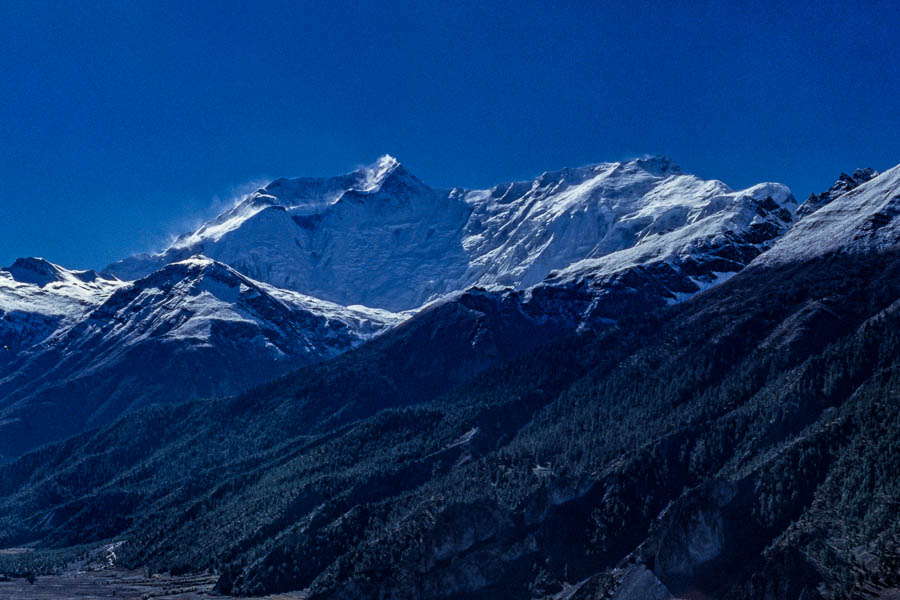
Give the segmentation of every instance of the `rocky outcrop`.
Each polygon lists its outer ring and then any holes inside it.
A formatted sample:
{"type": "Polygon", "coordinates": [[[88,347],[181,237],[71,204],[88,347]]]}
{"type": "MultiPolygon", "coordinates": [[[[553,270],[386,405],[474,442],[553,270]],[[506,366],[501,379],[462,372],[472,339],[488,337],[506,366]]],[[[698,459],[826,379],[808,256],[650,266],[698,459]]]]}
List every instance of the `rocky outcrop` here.
{"type": "Polygon", "coordinates": [[[878,175],[878,172],[870,168],[861,168],[854,171],[852,175],[842,173],[837,181],[826,191],[818,194],[812,193],[804,203],[800,205],[795,214],[796,219],[800,219],[813,213],[834,200],[873,178],[878,175]]]}

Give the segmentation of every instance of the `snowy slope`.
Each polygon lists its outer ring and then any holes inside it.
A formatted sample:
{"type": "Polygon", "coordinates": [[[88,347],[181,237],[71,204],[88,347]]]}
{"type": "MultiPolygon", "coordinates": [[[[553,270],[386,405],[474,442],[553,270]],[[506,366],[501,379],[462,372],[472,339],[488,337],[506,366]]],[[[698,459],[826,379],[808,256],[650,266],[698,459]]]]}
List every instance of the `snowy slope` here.
{"type": "Polygon", "coordinates": [[[99,305],[115,291],[126,284],[114,278],[102,276],[93,271],[75,271],[66,269],[40,258],[24,258],[16,260],[13,265],[0,269],[0,376],[5,366],[13,363],[24,350],[46,338],[61,328],[71,325],[88,311],[99,305]]]}
{"type": "Polygon", "coordinates": [[[133,257],[108,268],[123,277],[139,276],[164,264],[199,252],[225,263],[258,280],[344,305],[358,304],[398,310],[416,307],[427,299],[456,288],[443,283],[460,279],[467,261],[461,243],[463,227],[471,209],[459,198],[451,198],[447,192],[429,189],[389,156],[371,166],[333,179],[277,180],[246,198],[243,202],[193,233],[180,238],[164,253],[153,256],[133,257]]]}
{"type": "Polygon", "coordinates": [[[14,452],[106,422],[135,407],[156,402],[165,402],[237,392],[300,366],[337,355],[403,320],[404,316],[362,307],[343,307],[254,281],[226,266],[201,256],[169,265],[134,283],[122,284],[98,306],[68,327],[60,329],[26,353],[26,360],[0,381],[0,454],[14,452]]]}
{"type": "Polygon", "coordinates": [[[120,290],[89,316],[90,320],[118,337],[117,347],[131,345],[150,337],[193,340],[199,343],[210,343],[217,325],[248,326],[263,333],[267,343],[259,351],[270,351],[280,356],[308,354],[320,359],[345,348],[348,340],[364,339],[391,325],[401,322],[402,317],[386,311],[361,307],[345,307],[255,281],[222,264],[201,255],[172,264],[120,290]]]}
{"type": "Polygon", "coordinates": [[[802,219],[767,252],[754,261],[753,266],[761,266],[806,260],[833,252],[856,253],[875,252],[896,246],[900,241],[900,164],[864,182],[841,194],[802,219]]]}
{"type": "Polygon", "coordinates": [[[525,304],[531,312],[563,314],[577,326],[599,321],[613,321],[683,300],[729,278],[766,250],[793,225],[790,209],[796,207],[788,189],[778,184],[760,184],[739,192],[725,192],[711,199],[699,200],[687,193],[681,198],[694,198],[698,203],[691,210],[680,227],[644,235],[631,246],[599,257],[582,260],[548,276],[544,281],[528,290],[525,304]]]}
{"type": "MultiPolygon", "coordinates": [[[[541,282],[548,274],[585,259],[599,258],[647,243],[656,236],[701,223],[690,235],[719,231],[731,222],[715,223],[717,213],[727,212],[737,198],[751,196],[762,201],[769,197],[790,213],[797,207],[787,187],[769,183],[737,193],[722,183],[683,174],[675,163],[660,157],[549,172],[534,180],[502,184],[488,190],[438,190],[428,187],[392,158],[386,156],[370,166],[336,178],[278,180],[248,196],[238,205],[196,231],[181,237],[162,254],[132,257],[107,268],[123,279],[143,275],[170,261],[201,252],[262,281],[342,304],[360,304],[395,310],[410,309],[448,293],[471,286],[502,285],[522,289],[541,282]]],[[[632,263],[636,257],[619,256],[632,263]]]]}

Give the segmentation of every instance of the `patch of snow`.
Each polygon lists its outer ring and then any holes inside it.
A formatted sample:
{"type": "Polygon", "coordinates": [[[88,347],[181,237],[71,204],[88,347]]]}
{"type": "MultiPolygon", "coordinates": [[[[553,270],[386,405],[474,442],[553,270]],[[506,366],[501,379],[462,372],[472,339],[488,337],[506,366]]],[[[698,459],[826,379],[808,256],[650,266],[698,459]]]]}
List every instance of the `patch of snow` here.
{"type": "Polygon", "coordinates": [[[704,291],[728,280],[736,274],[736,272],[712,272],[710,277],[703,279],[696,277],[691,278],[698,288],[697,292],[685,293],[687,292],[673,292],[674,298],[669,299],[668,303],[673,304],[685,301],[700,292],[704,291]]]}

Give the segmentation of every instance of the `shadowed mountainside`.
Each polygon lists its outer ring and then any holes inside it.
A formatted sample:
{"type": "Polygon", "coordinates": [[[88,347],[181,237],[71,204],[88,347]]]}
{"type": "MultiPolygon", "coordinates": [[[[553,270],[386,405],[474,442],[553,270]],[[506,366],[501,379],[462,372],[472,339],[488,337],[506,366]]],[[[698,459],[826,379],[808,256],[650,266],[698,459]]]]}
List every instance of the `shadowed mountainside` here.
{"type": "Polygon", "coordinates": [[[229,401],[187,404],[138,412],[107,428],[31,454],[0,470],[4,510],[3,543],[69,544],[125,534],[127,560],[180,571],[196,565],[219,567],[223,591],[254,593],[309,587],[323,597],[375,597],[384,591],[410,598],[551,593],[564,582],[617,587],[630,577],[654,578],[674,594],[695,589],[720,597],[748,593],[778,575],[789,583],[775,596],[787,598],[822,581],[836,589],[891,574],[890,544],[897,532],[895,479],[880,467],[900,458],[892,440],[898,419],[897,389],[900,259],[895,250],[875,256],[828,254],[805,263],[749,270],[683,304],[602,332],[567,338],[479,375],[447,394],[428,377],[428,360],[458,360],[414,338],[381,339],[319,368],[307,370],[229,401]],[[849,478],[868,481],[848,498],[840,482],[849,478]],[[405,341],[421,351],[398,351],[405,341]],[[804,580],[793,578],[799,564],[804,580]]]}

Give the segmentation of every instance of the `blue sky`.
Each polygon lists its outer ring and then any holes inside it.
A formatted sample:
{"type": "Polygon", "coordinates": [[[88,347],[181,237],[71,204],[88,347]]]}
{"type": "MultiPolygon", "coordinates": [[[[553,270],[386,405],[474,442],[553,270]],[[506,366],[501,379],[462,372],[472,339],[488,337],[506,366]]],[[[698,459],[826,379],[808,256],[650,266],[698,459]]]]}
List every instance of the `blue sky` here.
{"type": "Polygon", "coordinates": [[[882,170],[900,162],[900,11],[895,3],[611,2],[564,3],[488,2],[343,3],[339,2],[47,2],[6,0],[0,6],[0,265],[20,256],[39,255],[69,267],[101,267],[119,257],[164,246],[168,237],[212,214],[249,183],[279,176],[338,174],[389,152],[430,185],[476,187],[532,176],[551,169],[657,153],[674,158],[683,169],[739,187],[765,180],[787,183],[799,199],[828,187],[841,171],[869,165],[882,170]]]}

